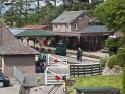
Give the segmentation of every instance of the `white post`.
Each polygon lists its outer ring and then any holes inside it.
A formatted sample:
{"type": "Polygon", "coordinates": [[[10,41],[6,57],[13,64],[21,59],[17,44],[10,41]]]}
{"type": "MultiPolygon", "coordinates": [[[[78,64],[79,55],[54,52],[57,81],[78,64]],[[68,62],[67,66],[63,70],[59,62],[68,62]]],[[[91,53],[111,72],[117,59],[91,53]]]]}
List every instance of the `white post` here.
{"type": "Polygon", "coordinates": [[[68,64],[68,68],[69,72],[68,74],[70,79],[70,64],[68,64]]]}
{"type": "Polygon", "coordinates": [[[45,85],[47,85],[47,76],[48,66],[45,71],[45,85]]]}
{"type": "Polygon", "coordinates": [[[50,59],[50,54],[48,54],[47,61],[48,66],[50,64],[50,60],[49,57],[50,59]]]}
{"type": "Polygon", "coordinates": [[[4,75],[4,57],[2,55],[2,72],[4,75]]]}

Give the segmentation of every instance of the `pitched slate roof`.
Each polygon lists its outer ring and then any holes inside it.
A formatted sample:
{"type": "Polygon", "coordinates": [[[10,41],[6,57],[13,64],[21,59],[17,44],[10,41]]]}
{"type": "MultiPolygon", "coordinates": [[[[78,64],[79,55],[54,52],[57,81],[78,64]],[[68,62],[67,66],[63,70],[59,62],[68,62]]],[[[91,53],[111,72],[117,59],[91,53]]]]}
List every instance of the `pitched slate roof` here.
{"type": "Polygon", "coordinates": [[[42,30],[48,27],[47,25],[27,25],[22,28],[27,29],[33,29],[38,30],[42,30]]]}
{"type": "Polygon", "coordinates": [[[22,28],[9,28],[9,31],[14,35],[16,35],[26,30],[22,28]]]}
{"type": "Polygon", "coordinates": [[[84,14],[85,15],[87,11],[86,11],[80,10],[82,11],[64,11],[62,14],[52,21],[52,23],[70,23],[77,19],[79,17],[84,14]]]}
{"type": "Polygon", "coordinates": [[[0,55],[32,55],[39,54],[39,52],[28,46],[26,46],[19,41],[18,40],[14,40],[12,41],[11,41],[7,43],[4,45],[0,46],[0,55]]]}
{"type": "Polygon", "coordinates": [[[104,25],[88,25],[88,26],[84,28],[84,29],[80,32],[85,33],[83,32],[88,33],[101,32],[107,32],[108,31],[104,25]]]}
{"type": "Polygon", "coordinates": [[[17,37],[22,36],[28,37],[37,36],[54,36],[54,33],[50,31],[46,30],[27,30],[25,31],[20,33],[16,35],[17,37]]]}

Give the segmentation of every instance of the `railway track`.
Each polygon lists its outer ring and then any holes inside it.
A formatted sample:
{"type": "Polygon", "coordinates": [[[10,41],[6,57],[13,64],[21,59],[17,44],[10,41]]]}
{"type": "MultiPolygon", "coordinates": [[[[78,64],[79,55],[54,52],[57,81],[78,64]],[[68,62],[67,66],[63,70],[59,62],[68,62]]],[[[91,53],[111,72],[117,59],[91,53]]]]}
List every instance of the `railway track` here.
{"type": "Polygon", "coordinates": [[[48,94],[63,94],[63,89],[62,85],[54,85],[51,89],[48,94]]]}

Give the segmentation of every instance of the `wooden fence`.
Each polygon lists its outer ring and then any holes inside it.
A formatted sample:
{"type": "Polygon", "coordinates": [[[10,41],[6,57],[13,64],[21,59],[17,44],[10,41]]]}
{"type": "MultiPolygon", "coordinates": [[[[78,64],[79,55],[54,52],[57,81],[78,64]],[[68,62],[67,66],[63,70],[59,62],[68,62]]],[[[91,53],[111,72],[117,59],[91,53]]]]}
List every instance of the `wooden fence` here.
{"type": "Polygon", "coordinates": [[[101,75],[102,71],[102,68],[100,64],[87,65],[79,64],[70,64],[70,76],[75,76],[73,77],[78,76],[79,77],[80,76],[92,75],[90,76],[94,75],[101,75]]]}

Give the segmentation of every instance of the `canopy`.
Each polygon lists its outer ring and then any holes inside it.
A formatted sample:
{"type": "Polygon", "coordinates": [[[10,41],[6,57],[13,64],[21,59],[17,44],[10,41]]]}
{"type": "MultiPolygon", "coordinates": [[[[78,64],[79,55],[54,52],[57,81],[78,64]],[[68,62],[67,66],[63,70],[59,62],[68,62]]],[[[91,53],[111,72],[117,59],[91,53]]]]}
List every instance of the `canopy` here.
{"type": "Polygon", "coordinates": [[[18,37],[29,37],[42,36],[55,36],[55,35],[52,31],[44,30],[26,30],[16,35],[18,37]]]}

